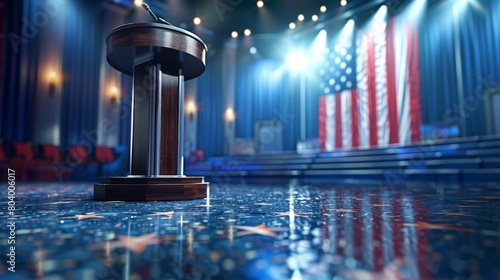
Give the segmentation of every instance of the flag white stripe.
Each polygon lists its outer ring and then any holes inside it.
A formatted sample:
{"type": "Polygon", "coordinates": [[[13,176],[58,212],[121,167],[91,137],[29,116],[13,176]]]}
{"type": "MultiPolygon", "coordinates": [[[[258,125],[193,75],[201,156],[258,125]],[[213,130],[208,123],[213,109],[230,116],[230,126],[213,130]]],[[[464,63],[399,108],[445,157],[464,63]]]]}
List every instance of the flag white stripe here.
{"type": "Polygon", "coordinates": [[[399,132],[399,143],[403,144],[411,142],[410,127],[410,106],[409,102],[410,98],[409,93],[408,68],[407,63],[407,51],[405,24],[396,18],[394,24],[395,31],[394,34],[396,74],[395,81],[396,79],[397,100],[399,132]]]}
{"type": "Polygon", "coordinates": [[[351,123],[352,122],[351,115],[351,99],[350,90],[347,90],[342,92],[341,99],[342,119],[343,125],[342,129],[343,143],[343,147],[346,148],[351,148],[352,146],[351,123]]]}

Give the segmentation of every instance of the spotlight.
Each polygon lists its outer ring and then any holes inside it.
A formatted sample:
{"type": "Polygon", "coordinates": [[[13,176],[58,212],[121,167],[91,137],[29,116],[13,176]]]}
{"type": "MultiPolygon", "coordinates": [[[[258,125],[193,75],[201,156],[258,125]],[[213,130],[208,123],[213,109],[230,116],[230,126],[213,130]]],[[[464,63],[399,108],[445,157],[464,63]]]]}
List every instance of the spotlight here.
{"type": "Polygon", "coordinates": [[[238,32],[236,31],[232,31],[231,36],[233,38],[237,38],[238,36],[238,32]]]}
{"type": "Polygon", "coordinates": [[[250,36],[251,34],[251,30],[249,29],[245,29],[244,32],[245,37],[246,36],[250,36]]]}
{"type": "Polygon", "coordinates": [[[346,6],[347,4],[347,0],[341,0],[340,3],[341,6],[346,6]]]}
{"type": "Polygon", "coordinates": [[[303,22],[305,18],[303,14],[299,14],[297,18],[298,18],[298,20],[302,22],[302,20],[303,22]]]}
{"type": "Polygon", "coordinates": [[[195,17],[193,20],[193,22],[195,25],[199,25],[201,23],[201,19],[199,17],[195,17]]]}
{"type": "Polygon", "coordinates": [[[296,50],[298,51],[296,51],[290,52],[286,58],[286,64],[288,68],[294,72],[298,72],[302,71],[307,68],[308,57],[305,53],[305,52],[296,50]]]}
{"type": "Polygon", "coordinates": [[[134,5],[138,7],[142,6],[143,2],[142,0],[134,0],[134,5]]]}
{"type": "Polygon", "coordinates": [[[258,8],[262,8],[264,6],[264,2],[260,0],[258,1],[257,2],[257,6],[258,8]]]}
{"type": "Polygon", "coordinates": [[[253,45],[251,48],[250,46],[249,52],[252,54],[256,54],[257,50],[253,45]]]}
{"type": "Polygon", "coordinates": [[[323,5],[323,6],[320,7],[320,11],[323,13],[327,11],[327,7],[323,5]]]}
{"type": "Polygon", "coordinates": [[[315,14],[313,15],[312,16],[312,21],[316,22],[317,20],[318,22],[319,17],[315,14]]]}
{"type": "Polygon", "coordinates": [[[296,28],[296,24],[294,22],[290,22],[289,24],[289,28],[291,29],[295,29],[296,28]]]}

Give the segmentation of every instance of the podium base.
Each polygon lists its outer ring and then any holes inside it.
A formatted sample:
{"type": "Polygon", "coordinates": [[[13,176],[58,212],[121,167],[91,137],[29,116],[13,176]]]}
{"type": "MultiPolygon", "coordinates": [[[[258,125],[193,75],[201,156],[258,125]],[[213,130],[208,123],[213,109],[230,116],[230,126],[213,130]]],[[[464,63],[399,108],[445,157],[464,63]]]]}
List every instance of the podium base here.
{"type": "Polygon", "coordinates": [[[149,177],[144,176],[132,177],[119,177],[101,178],[99,183],[94,185],[94,194],[93,198],[96,200],[111,201],[154,201],[177,200],[185,200],[207,198],[207,188],[209,183],[204,181],[204,177],[158,176],[160,177],[149,177]]]}

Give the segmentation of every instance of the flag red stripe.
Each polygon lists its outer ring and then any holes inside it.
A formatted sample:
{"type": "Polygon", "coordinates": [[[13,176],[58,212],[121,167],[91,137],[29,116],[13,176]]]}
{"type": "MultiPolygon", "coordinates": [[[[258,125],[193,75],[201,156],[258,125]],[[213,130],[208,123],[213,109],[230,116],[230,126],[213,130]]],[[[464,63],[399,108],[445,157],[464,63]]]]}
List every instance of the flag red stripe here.
{"type": "Polygon", "coordinates": [[[422,123],[421,107],[420,98],[420,82],[419,59],[418,46],[419,42],[418,39],[418,35],[416,31],[416,27],[408,26],[407,29],[407,33],[409,38],[407,41],[408,46],[409,74],[409,80],[408,78],[410,97],[410,124],[411,142],[414,143],[420,142],[420,131],[422,123]]]}
{"type": "Polygon", "coordinates": [[[386,55],[387,65],[387,94],[388,114],[389,136],[389,144],[399,143],[399,128],[397,112],[398,112],[397,105],[396,81],[395,79],[396,75],[395,66],[395,51],[393,41],[394,43],[394,20],[390,19],[387,31],[387,51],[386,55]]]}
{"type": "Polygon", "coordinates": [[[335,95],[335,147],[337,148],[341,148],[343,147],[342,138],[343,138],[342,131],[342,116],[341,97],[341,93],[339,93],[335,95]]]}
{"type": "Polygon", "coordinates": [[[377,92],[376,83],[376,75],[375,71],[376,67],[375,62],[375,45],[374,40],[370,35],[368,39],[367,60],[366,70],[367,80],[368,108],[369,128],[369,142],[370,146],[378,146],[378,138],[377,115],[377,105],[376,96],[377,92]]]}
{"type": "Polygon", "coordinates": [[[319,101],[319,141],[320,149],[323,151],[327,150],[326,149],[326,96],[320,96],[319,101]]]}
{"type": "Polygon", "coordinates": [[[360,142],[359,121],[359,115],[358,98],[358,94],[356,89],[350,91],[351,97],[351,119],[352,147],[356,148],[360,146],[360,142]]]}

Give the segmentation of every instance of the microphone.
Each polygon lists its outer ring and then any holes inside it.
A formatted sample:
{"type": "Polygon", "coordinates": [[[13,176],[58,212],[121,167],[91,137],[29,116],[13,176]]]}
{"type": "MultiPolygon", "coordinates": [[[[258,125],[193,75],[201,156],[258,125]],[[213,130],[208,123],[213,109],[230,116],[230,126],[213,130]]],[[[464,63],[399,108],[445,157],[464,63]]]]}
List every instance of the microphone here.
{"type": "Polygon", "coordinates": [[[163,19],[156,16],[154,12],[150,9],[149,5],[145,3],[142,3],[142,7],[147,11],[148,11],[150,15],[154,18],[156,22],[163,23],[168,25],[172,25],[172,24],[163,19]]]}

